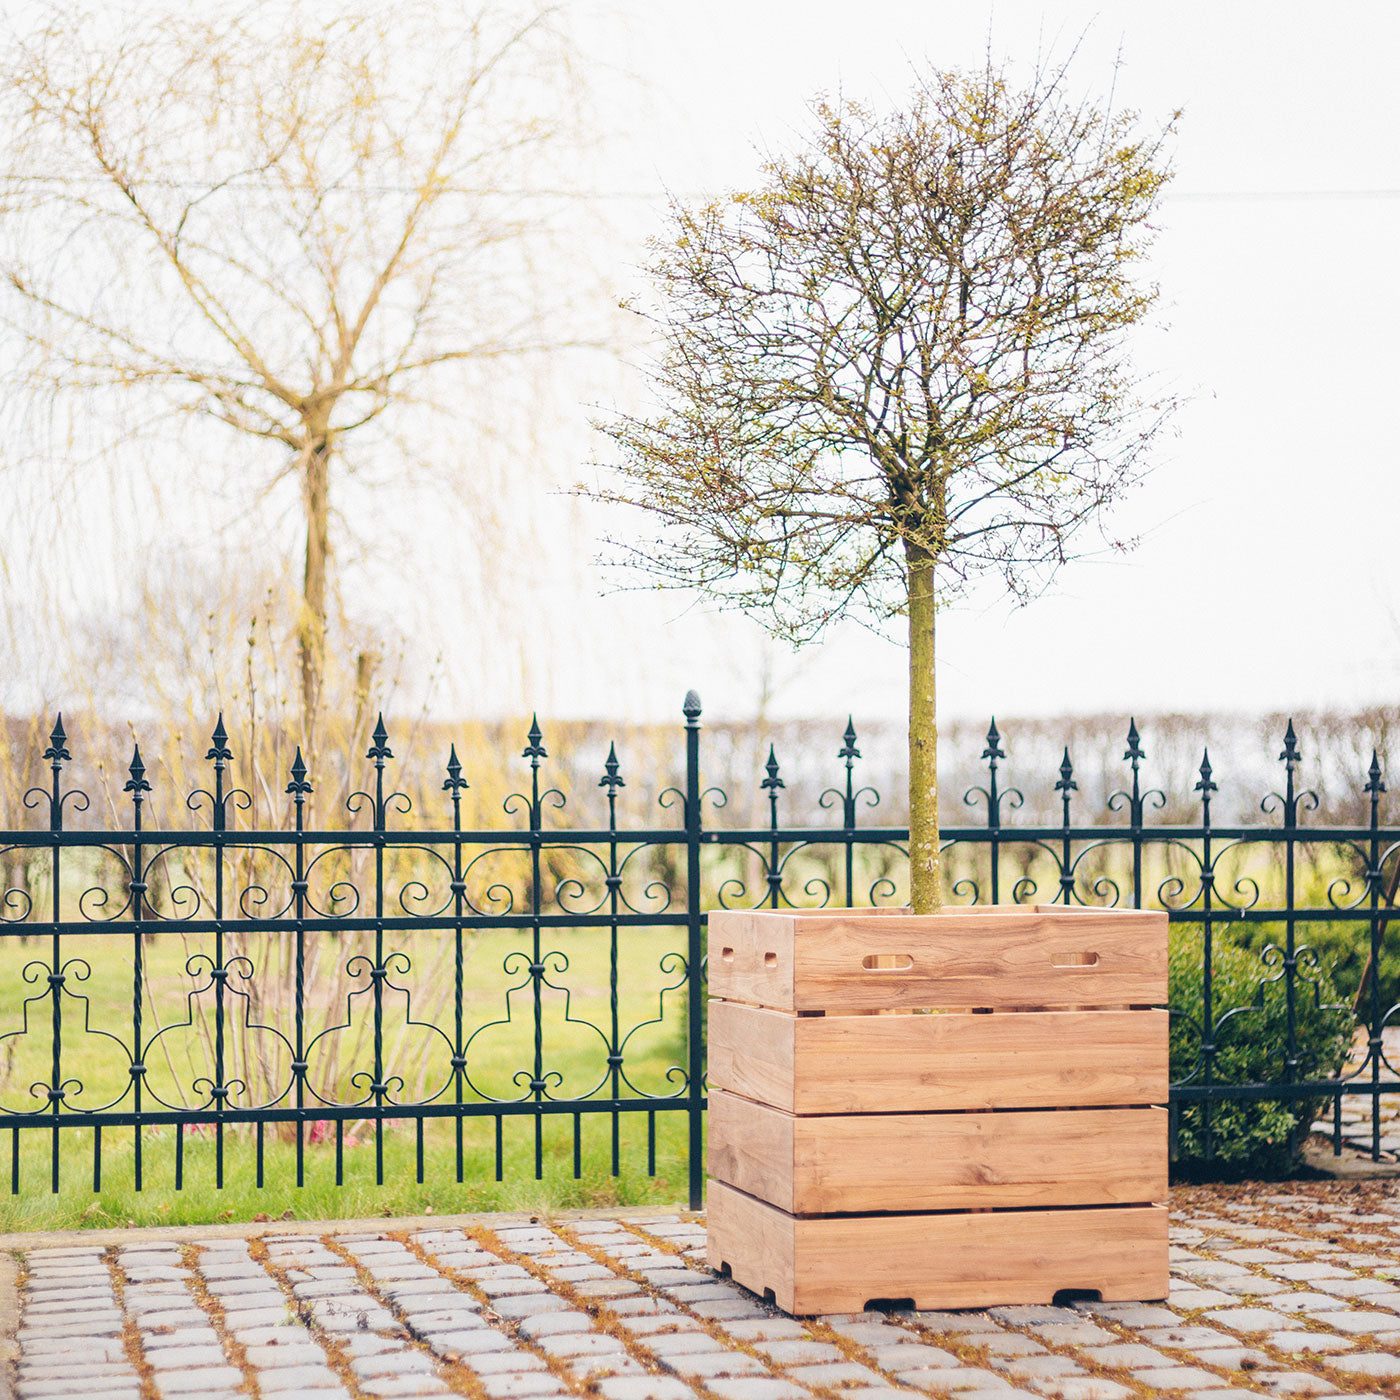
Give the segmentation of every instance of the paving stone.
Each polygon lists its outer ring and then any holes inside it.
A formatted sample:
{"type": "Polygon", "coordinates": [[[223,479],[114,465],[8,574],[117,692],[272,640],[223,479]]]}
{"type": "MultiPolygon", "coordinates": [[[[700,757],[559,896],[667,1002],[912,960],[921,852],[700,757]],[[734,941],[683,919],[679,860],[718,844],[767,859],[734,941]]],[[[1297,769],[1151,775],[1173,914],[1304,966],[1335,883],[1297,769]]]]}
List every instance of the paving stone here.
{"type": "Polygon", "coordinates": [[[1252,1374],[1251,1379],[1265,1388],[1268,1392],[1283,1395],[1300,1395],[1309,1396],[1335,1394],[1339,1387],[1324,1378],[1308,1372],[1276,1372],[1259,1371],[1252,1374]]]}
{"type": "Polygon", "coordinates": [[[739,1298],[730,1300],[695,1303],[690,1305],[690,1311],[699,1317],[711,1320],[724,1321],[735,1319],[758,1318],[771,1316],[770,1310],[753,1298],[739,1298]]]}
{"type": "MultiPolygon", "coordinates": [[[[730,1337],[737,1337],[744,1341],[773,1341],[796,1340],[813,1335],[793,1317],[737,1317],[723,1325],[730,1337]]],[[[886,1327],[885,1331],[893,1331],[892,1327],[886,1327]]],[[[692,1326],[701,1326],[698,1322],[692,1326]]]]}
{"type": "Polygon", "coordinates": [[[530,1340],[567,1334],[591,1332],[594,1326],[593,1320],[586,1314],[574,1311],[543,1313],[521,1319],[518,1330],[521,1336],[530,1340]]]}
{"type": "Polygon", "coordinates": [[[654,1354],[661,1357],[696,1354],[727,1350],[725,1343],[703,1331],[679,1331],[663,1333],[645,1338],[645,1345],[654,1354]]]}
{"type": "Polygon", "coordinates": [[[39,1362],[20,1362],[17,1368],[18,1378],[22,1381],[43,1381],[55,1379],[65,1379],[71,1383],[77,1381],[94,1381],[115,1378],[134,1377],[135,1373],[127,1361],[90,1363],[59,1361],[46,1358],[39,1362]]]}
{"type": "Polygon", "coordinates": [[[540,1339],[537,1346],[548,1356],[563,1358],[619,1353],[625,1350],[622,1343],[616,1338],[600,1332],[591,1332],[559,1335],[540,1339]]]}
{"type": "Polygon", "coordinates": [[[1235,1331],[1247,1333],[1259,1333],[1286,1330],[1290,1325],[1288,1317],[1268,1309],[1256,1308],[1228,1308],[1211,1310],[1205,1314],[1206,1319],[1235,1331]]]}
{"type": "MultiPolygon", "coordinates": [[[[597,1388],[606,1400],[694,1400],[695,1391],[676,1377],[664,1376],[617,1376],[597,1381],[597,1388]]],[[[800,1400],[808,1393],[793,1385],[789,1390],[781,1392],[733,1394],[717,1389],[717,1393],[729,1400],[800,1400]]],[[[717,1385],[726,1384],[720,1380],[717,1385]]]]}
{"type": "Polygon", "coordinates": [[[494,1400],[523,1400],[527,1397],[555,1395],[566,1391],[564,1383],[551,1373],[527,1373],[512,1375],[480,1377],[480,1383],[487,1396],[494,1400]]]}
{"type": "Polygon", "coordinates": [[[559,1312],[571,1310],[567,1301],[555,1295],[544,1293],[539,1295],[531,1295],[498,1299],[493,1302],[492,1308],[500,1317],[514,1320],[534,1317],[547,1312],[559,1312]]]}
{"type": "Polygon", "coordinates": [[[1141,1343],[1119,1343],[1110,1345],[1087,1347],[1082,1350],[1082,1356],[1099,1365],[1118,1368],[1140,1368],[1171,1365],[1170,1357],[1141,1343]]]}
{"type": "Polygon", "coordinates": [[[624,1352],[612,1354],[570,1358],[567,1363],[571,1376],[580,1381],[616,1375],[646,1375],[646,1369],[641,1363],[624,1352]]]}
{"type": "Polygon", "coordinates": [[[755,1357],[739,1352],[685,1354],[661,1358],[662,1365],[667,1369],[683,1376],[693,1376],[707,1381],[713,1377],[759,1375],[766,1374],[766,1369],[755,1357]]]}
{"type": "Polygon", "coordinates": [[[846,1388],[853,1385],[877,1386],[883,1383],[882,1378],[876,1371],[853,1362],[839,1362],[792,1367],[787,1370],[790,1378],[802,1384],[822,1388],[846,1388]]]}
{"type": "Polygon", "coordinates": [[[930,1392],[967,1392],[994,1391],[1004,1394],[1014,1389],[1011,1385],[995,1373],[978,1368],[963,1367],[931,1369],[924,1368],[896,1373],[896,1379],[902,1384],[930,1392]]]}
{"type": "MultiPolygon", "coordinates": [[[[617,1325],[637,1336],[648,1337],[657,1334],[681,1331],[704,1331],[703,1324],[696,1319],[684,1314],[675,1312],[655,1315],[630,1316],[619,1318],[617,1325]]],[[[742,1323],[726,1324],[726,1330],[733,1332],[736,1326],[747,1326],[752,1324],[742,1323]]]]}
{"type": "Polygon", "coordinates": [[[45,1357],[89,1363],[115,1361],[125,1359],[124,1343],[120,1337],[79,1339],[59,1335],[37,1338],[22,1345],[21,1354],[26,1359],[37,1361],[45,1357]]]}
{"type": "Polygon", "coordinates": [[[914,1341],[894,1345],[869,1348],[869,1354],[877,1366],[884,1370],[893,1371],[915,1368],[936,1368],[957,1366],[962,1363],[948,1351],[914,1341]]]}
{"type": "Polygon", "coordinates": [[[1392,1354],[1372,1353],[1361,1353],[1329,1360],[1329,1365],[1332,1369],[1355,1375],[1388,1379],[1400,1376],[1400,1358],[1392,1354]]]}
{"type": "Polygon", "coordinates": [[[164,1348],[149,1352],[147,1360],[152,1369],[159,1371],[186,1369],[196,1367],[227,1364],[228,1359],[222,1347],[216,1343],[204,1345],[164,1348]]]}
{"type": "Polygon", "coordinates": [[[1229,1383],[1224,1378],[1202,1368],[1182,1365],[1133,1370],[1132,1375],[1134,1380],[1153,1389],[1162,1390],[1199,1390],[1225,1386],[1229,1383]]]}
{"type": "Polygon", "coordinates": [[[532,1353],[519,1350],[478,1354],[467,1359],[472,1370],[481,1375],[515,1372],[539,1371],[549,1369],[544,1359],[532,1353]]]}
{"type": "Polygon", "coordinates": [[[1114,1381],[1101,1378],[1084,1376],[1056,1378],[1029,1382],[1030,1386],[1041,1394],[1056,1400],[1126,1400],[1134,1393],[1129,1387],[1114,1381]]]}
{"type": "Polygon", "coordinates": [[[1065,1323],[1033,1324],[1028,1329],[1033,1334],[1053,1346],[1073,1346],[1109,1343],[1117,1339],[1115,1334],[1087,1320],[1081,1319],[1065,1323]]]}
{"type": "Polygon", "coordinates": [[[245,1356],[250,1364],[258,1368],[264,1368],[313,1363],[323,1361],[325,1354],[320,1346],[310,1341],[276,1345],[264,1344],[245,1347],[245,1356]]]}
{"type": "Polygon", "coordinates": [[[362,1394],[378,1397],[400,1397],[406,1400],[410,1397],[434,1396],[448,1393],[448,1385],[442,1380],[434,1376],[407,1376],[392,1378],[381,1378],[359,1382],[358,1387],[362,1394]]]}
{"type": "Polygon", "coordinates": [[[755,1342],[754,1349],[768,1358],[770,1362],[779,1367],[787,1367],[841,1361],[844,1355],[836,1345],[810,1340],[780,1339],[755,1342]]]}
{"type": "Polygon", "coordinates": [[[428,1332],[421,1335],[434,1352],[443,1357],[455,1357],[468,1358],[484,1353],[513,1351],[516,1345],[511,1339],[489,1328],[476,1331],[456,1331],[428,1332]]]}
{"type": "Polygon", "coordinates": [[[1319,1354],[1329,1354],[1353,1349],[1356,1343],[1352,1340],[1335,1334],[1322,1332],[1289,1331],[1272,1334],[1266,1340],[1268,1345],[1275,1350],[1293,1354],[1311,1352],[1319,1354]]]}
{"type": "Polygon", "coordinates": [[[1071,1358],[1057,1355],[1047,1355],[1019,1358],[1009,1358],[1000,1364],[1001,1368],[1020,1379],[1038,1379],[1083,1373],[1083,1367],[1071,1358]]]}
{"type": "Polygon", "coordinates": [[[316,1390],[321,1391],[340,1387],[339,1378],[323,1360],[318,1364],[291,1365],[267,1370],[258,1370],[257,1383],[260,1392],[267,1394],[282,1394],[289,1391],[304,1390],[316,1390]]]}
{"type": "Polygon", "coordinates": [[[610,1276],[605,1279],[597,1279],[573,1284],[573,1291],[578,1297],[607,1299],[632,1296],[640,1293],[640,1285],[628,1280],[610,1276]]]}
{"type": "MultiPolygon", "coordinates": [[[[902,1311],[896,1316],[908,1319],[936,1333],[951,1333],[985,1332],[988,1328],[988,1313],[982,1312],[902,1311]]],[[[1055,1310],[1057,1314],[1069,1310],[1055,1310]]],[[[1072,1319],[1074,1315],[1070,1313],[1068,1318],[1072,1319]]]]}
{"type": "Polygon", "coordinates": [[[1286,1313],[1297,1312],[1332,1311],[1344,1309],[1348,1306],[1346,1302],[1332,1295],[1308,1291],[1294,1291],[1271,1300],[1270,1306],[1273,1310],[1286,1313]]]}
{"type": "Polygon", "coordinates": [[[1323,1319],[1324,1325],[1341,1334],[1360,1334],[1389,1332],[1397,1328],[1397,1318],[1393,1313],[1359,1310],[1332,1312],[1323,1319]]]}
{"type": "Polygon", "coordinates": [[[963,1334],[958,1339],[965,1344],[984,1348],[991,1357],[1002,1358],[1044,1354],[1047,1350],[1045,1344],[1033,1338],[1016,1333],[976,1333],[963,1334]]]}
{"type": "Polygon", "coordinates": [[[668,1300],[644,1296],[627,1296],[625,1297],[611,1297],[606,1300],[606,1305],[613,1313],[624,1316],[674,1313],[678,1311],[676,1305],[668,1300]]]}
{"type": "Polygon", "coordinates": [[[99,1388],[104,1396],[114,1389],[123,1389],[128,1385],[138,1394],[140,1382],[135,1372],[128,1366],[120,1371],[101,1376],[68,1373],[58,1377],[18,1379],[14,1393],[22,1400],[64,1400],[73,1400],[76,1385],[86,1388],[99,1388]]]}
{"type": "Polygon", "coordinates": [[[210,1366],[160,1373],[155,1380],[156,1389],[162,1395],[191,1394],[208,1391],[221,1387],[236,1389],[242,1385],[243,1377],[241,1370],[231,1366],[210,1366]]]}
{"type": "Polygon", "coordinates": [[[1258,1392],[1243,1388],[1225,1386],[1221,1388],[1210,1388],[1187,1392],[1187,1400],[1258,1400],[1258,1392]]]}
{"type": "Polygon", "coordinates": [[[1139,1334],[1141,1340],[1152,1346],[1182,1349],[1194,1349],[1229,1346],[1236,1340],[1229,1334],[1215,1329],[1195,1325],[1183,1324],[1175,1327],[1142,1329],[1139,1334]]]}
{"type": "Polygon", "coordinates": [[[1250,1347],[1241,1346],[1232,1348],[1204,1349],[1194,1353],[1194,1359],[1201,1363],[1223,1369],[1232,1370],[1250,1370],[1269,1367],[1274,1364],[1273,1359],[1266,1353],[1250,1347]]]}

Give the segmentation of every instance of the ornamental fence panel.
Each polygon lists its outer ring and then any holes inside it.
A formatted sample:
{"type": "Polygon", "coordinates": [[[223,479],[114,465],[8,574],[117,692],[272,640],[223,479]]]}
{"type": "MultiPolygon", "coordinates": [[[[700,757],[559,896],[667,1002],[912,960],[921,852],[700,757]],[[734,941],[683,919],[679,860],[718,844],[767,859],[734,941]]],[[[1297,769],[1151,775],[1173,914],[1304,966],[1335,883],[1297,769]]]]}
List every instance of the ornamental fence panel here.
{"type": "MultiPolygon", "coordinates": [[[[334,1157],[335,1183],[344,1181],[346,1150],[362,1145],[384,1183],[387,1142],[405,1143],[419,1182],[427,1171],[582,1174],[586,1148],[612,1176],[674,1155],[692,1208],[703,1196],[705,910],[902,903],[907,829],[867,821],[881,796],[860,781],[858,735],[848,723],[817,824],[786,821],[782,767],[771,747],[759,786],[766,822],[725,825],[727,794],[702,782],[701,703],[692,691],[683,704],[684,779],[654,795],[655,825],[619,822],[622,759],[610,748],[595,794],[603,819],[590,826],[565,825],[566,795],[550,784],[544,736],[533,722],[522,751],[529,780],[503,802],[508,826],[465,828],[461,810],[469,776],[451,749],[431,825],[409,825],[412,803],[393,787],[389,738],[381,716],[367,752],[368,776],[337,826],[314,821],[314,778],[298,751],[286,775],[284,823],[241,828],[251,795],[238,785],[222,716],[211,735],[208,783],[184,799],[198,825],[158,829],[143,819],[153,789],[137,746],[110,821],[97,822],[89,795],[66,784],[72,757],[60,716],[42,756],[48,774],[23,797],[32,824],[0,833],[0,1141],[8,1129],[10,1192],[59,1187],[76,1170],[100,1192],[105,1161],[117,1153],[140,1191],[150,1151],[170,1151],[175,1189],[184,1189],[187,1143],[198,1142],[216,1189],[224,1186],[232,1145],[248,1146],[258,1187],[271,1169],[305,1181],[311,1156],[334,1157]]],[[[1301,747],[1290,723],[1282,743],[1280,781],[1252,825],[1213,822],[1214,771],[1203,753],[1191,822],[1153,823],[1168,797],[1145,782],[1143,741],[1130,723],[1123,780],[1097,821],[1084,821],[1068,748],[1055,781],[1059,823],[1017,824],[1023,793],[1005,782],[1007,752],[994,722],[986,735],[984,780],[962,796],[979,825],[944,825],[945,872],[951,901],[1163,907],[1174,927],[1172,1141],[1189,1115],[1199,1156],[1221,1151],[1212,1117],[1233,1102],[1330,1106],[1334,1150],[1341,1151],[1350,1100],[1370,1108],[1366,1147],[1377,1160],[1386,1152],[1388,1096],[1400,1094],[1400,937],[1391,922],[1400,874],[1400,826],[1384,822],[1382,764],[1375,754],[1360,786],[1366,819],[1349,825],[1308,825],[1317,798],[1303,785],[1301,747]],[[1272,1014],[1279,1044],[1270,1075],[1240,1078],[1227,1051],[1242,1023],[1272,1014]],[[1351,1056],[1320,1071],[1308,1050],[1309,1017],[1341,1006],[1355,1024],[1351,1056]],[[1220,992],[1228,949],[1234,991],[1220,992]]]]}

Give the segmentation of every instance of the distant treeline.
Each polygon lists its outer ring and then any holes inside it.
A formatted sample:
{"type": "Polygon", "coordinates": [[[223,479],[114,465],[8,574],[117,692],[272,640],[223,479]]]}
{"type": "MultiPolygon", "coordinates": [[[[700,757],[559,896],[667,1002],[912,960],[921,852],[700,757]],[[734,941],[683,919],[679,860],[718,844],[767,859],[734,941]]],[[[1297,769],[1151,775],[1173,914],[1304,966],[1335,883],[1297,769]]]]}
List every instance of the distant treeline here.
{"type": "MultiPolygon", "coordinates": [[[[1162,790],[1166,803],[1147,812],[1153,823],[1193,822],[1199,819],[1198,771],[1207,746],[1215,784],[1211,817],[1221,825],[1261,822],[1260,799],[1284,784],[1280,754],[1291,717],[1301,753],[1299,785],[1317,792],[1318,808],[1303,819],[1314,824],[1364,823],[1368,812],[1367,771],[1375,751],[1387,778],[1400,755],[1400,704],[1356,710],[1266,715],[1137,713],[1142,787],[1162,790]]],[[[775,791],[782,824],[839,824],[840,805],[821,807],[822,792],[845,790],[844,719],[701,723],[701,781],[727,794],[725,806],[705,809],[707,825],[766,825],[775,791]],[[763,789],[771,749],[782,787],[763,789]]],[[[663,789],[684,785],[684,731],[679,716],[675,725],[542,720],[541,786],[560,789],[568,804],[545,814],[549,825],[602,826],[608,807],[598,784],[613,744],[625,784],[618,797],[619,824],[678,825],[678,809],[656,806],[663,789]]],[[[185,800],[194,789],[210,786],[209,735],[188,726],[137,731],[89,714],[65,714],[64,786],[86,791],[92,806],[68,805],[64,819],[72,826],[121,825],[131,799],[123,790],[137,741],[149,782],[144,825],[175,828],[203,823],[185,800]]],[[[415,810],[401,824],[438,826],[451,814],[441,783],[453,748],[471,787],[464,794],[463,825],[487,828],[520,824],[501,805],[512,791],[530,792],[530,765],[522,756],[531,720],[442,722],[421,718],[399,721],[390,715],[386,782],[411,798],[415,810]]],[[[998,782],[1023,794],[1023,806],[1002,808],[1006,824],[1058,823],[1061,795],[1055,789],[1066,751],[1073,765],[1075,824],[1112,819],[1107,798],[1132,782],[1126,755],[1129,714],[998,719],[998,782]]],[[[228,782],[249,791],[249,809],[230,812],[230,824],[276,824],[291,807],[284,791],[297,745],[294,734],[225,715],[233,757],[228,782]]],[[[49,784],[50,717],[4,717],[0,765],[0,829],[30,827],[46,819],[44,807],[25,809],[24,791],[49,784]]],[[[855,716],[854,784],[879,794],[877,807],[860,801],[858,821],[873,825],[903,825],[907,818],[903,726],[887,721],[864,724],[855,716]]],[[[346,797],[373,784],[374,765],[363,755],[370,745],[371,712],[362,732],[329,732],[306,758],[312,784],[311,821],[325,828],[346,824],[346,797]]],[[[987,784],[987,723],[955,719],[941,726],[939,747],[944,826],[984,825],[987,805],[980,797],[965,805],[964,793],[987,784]]],[[[1386,784],[1400,792],[1400,774],[1386,784]]]]}

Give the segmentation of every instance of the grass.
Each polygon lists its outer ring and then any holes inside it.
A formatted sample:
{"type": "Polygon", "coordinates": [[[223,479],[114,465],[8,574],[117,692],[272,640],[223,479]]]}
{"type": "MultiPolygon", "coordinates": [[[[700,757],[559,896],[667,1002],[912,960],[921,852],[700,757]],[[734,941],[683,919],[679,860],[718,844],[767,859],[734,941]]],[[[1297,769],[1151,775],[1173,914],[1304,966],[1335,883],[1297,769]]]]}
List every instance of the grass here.
{"type": "MultiPolygon", "coordinates": [[[[305,1146],[306,1185],[295,1186],[295,1144],[270,1125],[265,1135],[264,1187],[258,1188],[253,1130],[226,1130],[224,1187],[217,1189],[213,1129],[185,1130],[182,1190],[175,1190],[175,1128],[142,1129],[143,1191],[134,1190],[134,1129],[107,1128],[101,1139],[101,1191],[93,1193],[94,1133],[84,1125],[60,1130],[59,1192],[50,1191],[51,1133],[20,1132],[20,1194],[0,1194],[0,1230],[253,1220],[256,1216],[316,1218],[669,1203],[685,1198],[688,1178],[685,1113],[657,1112],[654,1146],[649,1145],[647,1113],[619,1114],[620,1170],[612,1175],[611,1114],[582,1115],[577,1177],[572,1116],[544,1119],[542,1175],[536,1178],[534,1121],[506,1117],[498,1182],[493,1119],[466,1120],[463,1181],[457,1183],[454,1124],[430,1119],[424,1128],[424,1182],[416,1181],[416,1131],[411,1120],[392,1120],[384,1131],[384,1185],[377,1184],[373,1125],[347,1123],[343,1185],[335,1185],[335,1134],[321,1131],[305,1146]]],[[[84,960],[91,974],[64,987],[61,1073],[75,1108],[91,1108],[121,1099],[129,1084],[134,949],[131,934],[101,932],[64,939],[62,955],[84,960]]],[[[144,939],[143,1042],[149,1043],[146,1107],[207,1102],[216,1022],[206,963],[188,961],[210,951],[172,931],[144,939]]],[[[532,996],[519,954],[530,951],[529,934],[491,931],[466,939],[463,1003],[469,1074],[479,1090],[468,1101],[519,1097],[533,1063],[532,996]]],[[[609,941],[605,929],[547,931],[543,947],[565,956],[549,959],[542,1005],[543,1061],[553,1098],[584,1095],[605,1080],[609,1007],[609,941]]],[[[406,954],[384,992],[384,1070],[405,1080],[400,1099],[409,1103],[450,1085],[450,1044],[421,1021],[452,1031],[452,933],[414,931],[385,941],[406,954]]],[[[626,929],[619,938],[619,1019],[631,1094],[669,1095],[679,1086],[667,1073],[684,1062],[684,987],[667,955],[681,950],[684,930],[626,929]]],[[[240,1107],[273,1100],[290,1075],[290,1054],[278,1034],[293,1037],[291,936],[280,933],[237,947],[259,969],[253,979],[229,981],[255,997],[227,996],[226,1075],[250,1086],[230,1101],[240,1107]]],[[[327,949],[311,983],[307,1038],[332,1027],[309,1055],[309,1078],[332,1099],[351,1104],[365,1096],[350,1077],[373,1067],[372,1002],[367,976],[345,977],[344,968],[373,944],[348,938],[327,949]]],[[[50,945],[37,939],[0,970],[0,1098],[11,1113],[44,1106],[29,1090],[52,1079],[51,1004],[44,972],[22,981],[25,963],[48,959],[50,945]]],[[[0,1191],[9,1183],[10,1145],[0,1138],[0,1191]]]]}

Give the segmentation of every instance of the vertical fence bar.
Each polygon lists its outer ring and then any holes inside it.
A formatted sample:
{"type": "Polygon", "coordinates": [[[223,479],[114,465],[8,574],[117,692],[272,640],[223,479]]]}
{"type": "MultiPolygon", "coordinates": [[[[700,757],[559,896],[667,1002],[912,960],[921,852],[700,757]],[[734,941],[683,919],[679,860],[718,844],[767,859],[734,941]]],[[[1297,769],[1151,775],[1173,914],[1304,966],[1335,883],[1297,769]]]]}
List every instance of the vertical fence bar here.
{"type": "Polygon", "coordinates": [[[845,897],[846,908],[854,907],[854,858],[856,815],[856,800],[853,773],[854,760],[860,757],[860,751],[856,746],[857,736],[853,723],[853,717],[848,716],[848,723],[843,737],[844,743],[837,756],[845,763],[845,785],[842,797],[845,897]]]}
{"type": "Polygon", "coordinates": [[[986,736],[986,744],[981,756],[988,761],[989,774],[987,787],[990,867],[990,903],[994,905],[999,902],[1000,881],[999,875],[1000,833],[1000,797],[998,785],[998,760],[1006,756],[1000,745],[1000,738],[993,715],[986,736]]]}
{"type": "Polygon", "coordinates": [[[452,744],[443,789],[449,793],[452,807],[453,851],[453,878],[450,886],[453,898],[454,922],[454,968],[453,999],[454,1033],[451,1063],[455,1101],[458,1111],[454,1116],[455,1176],[458,1183],[464,1181],[464,1119],[461,1110],[464,1100],[464,1073],[466,1062],[464,1044],[464,947],[465,883],[463,868],[463,844],[461,838],[461,792],[469,786],[461,776],[461,764],[452,744]]]}
{"type": "Polygon", "coordinates": [[[1133,866],[1133,878],[1132,909],[1142,908],[1143,816],[1143,804],[1139,773],[1141,759],[1145,756],[1140,744],[1134,719],[1129,719],[1128,746],[1123,758],[1130,761],[1132,785],[1129,800],[1133,866]]]}
{"type": "Polygon", "coordinates": [[[225,1002],[227,976],[224,918],[224,837],[226,816],[225,769],[231,755],[221,712],[212,735],[213,744],[205,758],[213,760],[215,787],[212,812],[215,900],[215,957],[211,975],[215,985],[215,1056],[214,1079],[211,1096],[216,1114],[215,1129],[215,1184],[218,1191],[224,1188],[224,1122],[222,1116],[228,1094],[225,1060],[226,1007],[225,1002]]]}
{"type": "MultiPolygon", "coordinates": [[[[1202,1014],[1202,1046],[1203,1082],[1208,1086],[1213,1083],[1216,1047],[1213,999],[1213,913],[1214,875],[1210,811],[1211,793],[1218,790],[1212,779],[1212,770],[1207,750],[1203,750],[1203,757],[1195,790],[1201,794],[1202,818],[1202,862],[1201,877],[1203,945],[1202,1014]]],[[[1214,1151],[1211,1099],[1207,1098],[1201,1102],[1204,1160],[1211,1161],[1214,1151]]]]}
{"type": "Polygon", "coordinates": [[[139,1193],[143,1188],[142,1132],[139,1120],[142,1109],[142,1090],[146,1067],[142,1058],[142,1006],[144,971],[143,923],[144,897],[146,888],[143,845],[141,837],[143,793],[151,791],[151,785],[144,779],[145,767],[136,744],[123,791],[131,793],[133,808],[133,853],[129,888],[133,923],[132,1063],[129,1070],[133,1087],[133,1109],[138,1120],[134,1128],[133,1158],[134,1186],[139,1193]]]}
{"type": "MultiPolygon", "coordinates": [[[[598,786],[607,788],[609,842],[606,884],[609,912],[609,1028],[607,1061],[612,1101],[616,1104],[620,1097],[622,1057],[620,1039],[619,982],[619,923],[621,878],[619,873],[616,801],[618,788],[625,786],[613,742],[598,786]]],[[[615,1106],[610,1115],[611,1176],[620,1176],[620,1114],[615,1106]]]]}
{"type": "Polygon", "coordinates": [[[63,761],[70,758],[60,712],[50,736],[50,743],[43,756],[51,763],[51,789],[49,801],[49,824],[52,837],[51,893],[54,926],[51,939],[51,963],[48,979],[51,1002],[51,1065],[48,1101],[53,1120],[51,1148],[51,1193],[57,1194],[60,1187],[60,1108],[65,1095],[62,1067],[62,996],[65,982],[59,928],[61,916],[61,896],[62,816],[61,769],[63,761]]]}
{"type": "Polygon", "coordinates": [[[383,1185],[384,1139],[384,1107],[386,1095],[383,1050],[383,983],[385,978],[384,949],[385,832],[387,827],[384,782],[385,761],[393,755],[387,744],[387,734],[381,712],[372,736],[372,745],[367,754],[375,762],[374,831],[375,891],[374,963],[371,972],[373,996],[373,1048],[374,1068],[372,1092],[376,1108],[374,1127],[376,1172],[376,1185],[383,1185]]]}
{"type": "MultiPolygon", "coordinates": [[[[704,1096],[704,1040],[703,959],[700,858],[701,828],[701,797],[699,763],[699,738],[702,709],[699,695],[693,689],[686,694],[682,707],[686,723],[686,789],[685,806],[687,861],[687,951],[688,1131],[689,1207],[697,1211],[702,1204],[704,1179],[703,1121],[704,1096]]],[[[648,1112],[649,1173],[654,1175],[654,1112],[648,1112]]]]}
{"type": "Polygon", "coordinates": [[[767,900],[770,908],[777,910],[781,903],[783,877],[779,838],[778,793],[786,786],[780,776],[779,764],[776,759],[774,747],[770,743],[770,752],[765,766],[767,775],[761,784],[761,789],[767,792],[770,808],[769,826],[770,832],[767,881],[768,889],[767,900]]]}
{"type": "Polygon", "coordinates": [[[293,896],[295,977],[294,1034],[294,1057],[292,1065],[295,1102],[298,1114],[295,1126],[296,1180],[299,1189],[305,1185],[305,1122],[300,1112],[305,1106],[308,1066],[305,1033],[306,988],[305,981],[305,922],[308,885],[306,869],[304,827],[305,818],[304,803],[313,789],[307,778],[307,768],[298,745],[285,792],[293,797],[295,826],[293,896]]]}
{"type": "Polygon", "coordinates": [[[540,919],[542,895],[542,812],[539,773],[540,761],[547,756],[536,715],[532,717],[527,746],[521,756],[530,758],[531,768],[530,830],[531,876],[530,896],[532,949],[531,962],[533,1055],[530,1090],[537,1109],[533,1116],[535,1175],[537,1180],[543,1177],[543,1115],[538,1106],[542,1104],[545,1085],[543,1066],[543,987],[542,936],[540,919]]]}
{"type": "Polygon", "coordinates": [[[1286,1080],[1290,1084],[1296,1081],[1299,1062],[1297,1043],[1296,1011],[1295,894],[1295,848],[1297,809],[1296,770],[1301,756],[1291,719],[1286,732],[1284,749],[1279,758],[1285,763],[1286,785],[1283,808],[1285,857],[1285,937],[1284,970],[1287,1021],[1286,1080]]]}
{"type": "MultiPolygon", "coordinates": [[[[1365,789],[1369,799],[1369,832],[1367,874],[1370,946],[1369,968],[1370,972],[1368,1032],[1368,1054],[1371,1076],[1372,1159],[1379,1162],[1381,1153],[1380,1098],[1381,1059],[1383,1048],[1380,961],[1382,927],[1380,909],[1382,890],[1382,873],[1380,867],[1379,800],[1386,788],[1382,780],[1382,770],[1377,752],[1374,748],[1365,789]]],[[[1339,1102],[1334,1111],[1334,1134],[1339,1136],[1341,1116],[1339,1102]]]]}
{"type": "Polygon", "coordinates": [[[1062,811],[1062,828],[1059,885],[1059,902],[1067,906],[1072,902],[1075,880],[1071,844],[1071,794],[1078,789],[1073,777],[1073,767],[1066,745],[1059,770],[1060,776],[1054,790],[1061,793],[1062,811]]]}

